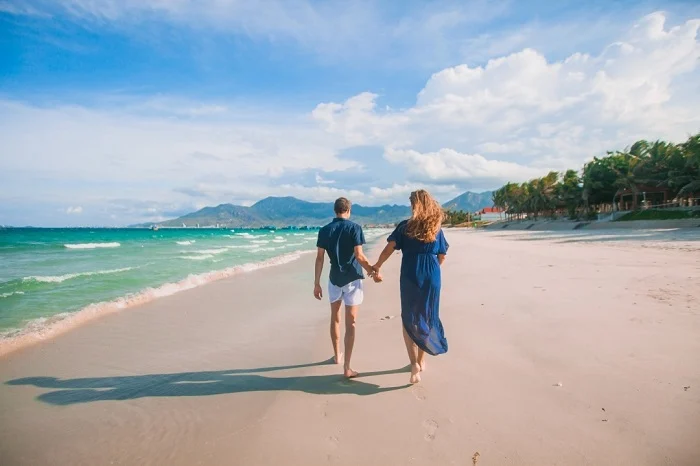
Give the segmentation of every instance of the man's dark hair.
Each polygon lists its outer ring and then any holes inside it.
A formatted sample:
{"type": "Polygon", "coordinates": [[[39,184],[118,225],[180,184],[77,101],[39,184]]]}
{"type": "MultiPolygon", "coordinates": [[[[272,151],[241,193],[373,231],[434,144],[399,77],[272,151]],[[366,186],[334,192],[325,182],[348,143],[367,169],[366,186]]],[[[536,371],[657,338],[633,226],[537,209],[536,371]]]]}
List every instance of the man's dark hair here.
{"type": "Polygon", "coordinates": [[[339,215],[342,214],[349,212],[351,208],[351,202],[347,199],[343,197],[341,197],[336,200],[334,204],[334,212],[339,215]]]}

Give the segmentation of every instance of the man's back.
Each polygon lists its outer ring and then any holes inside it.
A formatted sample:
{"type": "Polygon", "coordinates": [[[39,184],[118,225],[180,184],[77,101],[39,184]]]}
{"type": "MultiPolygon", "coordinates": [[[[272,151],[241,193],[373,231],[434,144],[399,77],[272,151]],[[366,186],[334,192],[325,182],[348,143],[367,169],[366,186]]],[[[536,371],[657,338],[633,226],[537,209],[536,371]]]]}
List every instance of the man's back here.
{"type": "Polygon", "coordinates": [[[331,262],[330,279],[331,283],[339,287],[344,286],[358,279],[364,279],[363,270],[356,258],[354,252],[355,246],[366,244],[361,226],[349,220],[337,217],[330,223],[322,228],[319,232],[317,246],[326,250],[331,262]]]}

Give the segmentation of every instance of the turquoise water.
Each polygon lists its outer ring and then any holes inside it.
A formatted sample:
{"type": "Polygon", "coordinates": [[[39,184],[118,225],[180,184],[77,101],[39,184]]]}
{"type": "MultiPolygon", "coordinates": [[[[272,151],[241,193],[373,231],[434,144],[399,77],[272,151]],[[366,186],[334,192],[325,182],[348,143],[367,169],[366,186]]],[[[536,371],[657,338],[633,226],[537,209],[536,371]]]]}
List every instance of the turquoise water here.
{"type": "MultiPolygon", "coordinates": [[[[314,250],[317,231],[284,230],[163,229],[155,231],[144,229],[10,229],[0,231],[0,338],[8,338],[41,326],[42,322],[80,310],[91,304],[107,302],[122,298],[139,297],[144,301],[202,284],[222,276],[218,271],[225,271],[224,276],[262,266],[269,266],[293,259],[301,252],[314,250]],[[241,269],[230,269],[245,264],[241,269]]],[[[372,235],[370,231],[365,233],[369,240],[372,235]]]]}

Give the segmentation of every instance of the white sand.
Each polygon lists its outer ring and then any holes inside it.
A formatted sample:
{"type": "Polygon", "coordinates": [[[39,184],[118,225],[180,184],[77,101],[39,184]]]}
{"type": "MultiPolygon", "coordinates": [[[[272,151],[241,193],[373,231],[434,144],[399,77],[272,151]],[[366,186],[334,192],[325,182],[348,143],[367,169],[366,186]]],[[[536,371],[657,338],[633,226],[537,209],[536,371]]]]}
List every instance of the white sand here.
{"type": "Polygon", "coordinates": [[[330,358],[327,303],[312,299],[313,256],[306,256],[295,263],[247,274],[104,317],[51,340],[7,355],[0,363],[0,465],[156,464],[179,465],[209,464],[470,465],[476,451],[479,465],[699,465],[700,459],[700,251],[696,236],[654,236],[602,242],[591,236],[446,231],[451,248],[444,270],[441,313],[450,347],[448,354],[430,359],[421,384],[407,388],[408,372],[385,373],[404,368],[407,362],[400,331],[398,292],[398,254],[386,265],[384,285],[367,284],[366,302],[361,311],[353,367],[368,375],[356,381],[343,381],[337,366],[327,365],[252,372],[248,369],[314,363],[330,358]]]}

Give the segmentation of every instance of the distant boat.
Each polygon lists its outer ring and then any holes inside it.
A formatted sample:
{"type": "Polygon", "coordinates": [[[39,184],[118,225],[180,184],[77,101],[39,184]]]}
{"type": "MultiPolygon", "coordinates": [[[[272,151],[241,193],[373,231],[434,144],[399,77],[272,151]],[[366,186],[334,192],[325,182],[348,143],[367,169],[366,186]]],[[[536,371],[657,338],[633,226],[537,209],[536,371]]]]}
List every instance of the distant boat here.
{"type": "Polygon", "coordinates": [[[151,230],[155,231],[159,230],[159,227],[156,225],[152,225],[151,228],[151,230]]]}

